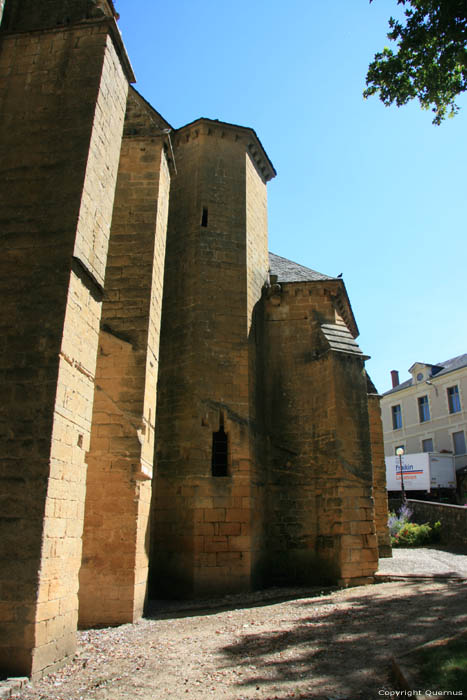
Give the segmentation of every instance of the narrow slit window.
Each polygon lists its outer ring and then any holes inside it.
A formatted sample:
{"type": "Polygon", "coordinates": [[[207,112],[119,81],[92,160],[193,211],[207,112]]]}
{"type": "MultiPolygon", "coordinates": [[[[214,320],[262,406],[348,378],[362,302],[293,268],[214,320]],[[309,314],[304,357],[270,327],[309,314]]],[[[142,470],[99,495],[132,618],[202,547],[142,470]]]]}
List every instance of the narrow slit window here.
{"type": "Polygon", "coordinates": [[[205,207],[203,207],[202,212],[202,216],[201,223],[202,227],[207,227],[208,225],[208,209],[205,207]]]}
{"type": "Polygon", "coordinates": [[[213,433],[212,448],[212,476],[216,477],[221,476],[228,476],[228,435],[225,433],[223,425],[221,425],[219,431],[213,433]]]}

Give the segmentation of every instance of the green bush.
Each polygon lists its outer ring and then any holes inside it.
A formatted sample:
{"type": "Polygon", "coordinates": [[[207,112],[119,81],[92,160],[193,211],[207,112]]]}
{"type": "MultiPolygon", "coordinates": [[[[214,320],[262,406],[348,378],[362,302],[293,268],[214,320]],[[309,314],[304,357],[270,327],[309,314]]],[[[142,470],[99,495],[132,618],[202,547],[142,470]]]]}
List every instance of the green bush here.
{"type": "Polygon", "coordinates": [[[422,546],[430,543],[440,541],[441,522],[437,521],[432,527],[427,523],[421,525],[409,522],[411,513],[406,513],[402,508],[398,516],[394,513],[390,513],[389,520],[389,526],[391,537],[391,543],[393,547],[411,547],[422,546]]]}
{"type": "Polygon", "coordinates": [[[392,539],[393,546],[420,546],[429,542],[431,538],[432,529],[429,524],[418,525],[414,523],[406,523],[392,539]]]}

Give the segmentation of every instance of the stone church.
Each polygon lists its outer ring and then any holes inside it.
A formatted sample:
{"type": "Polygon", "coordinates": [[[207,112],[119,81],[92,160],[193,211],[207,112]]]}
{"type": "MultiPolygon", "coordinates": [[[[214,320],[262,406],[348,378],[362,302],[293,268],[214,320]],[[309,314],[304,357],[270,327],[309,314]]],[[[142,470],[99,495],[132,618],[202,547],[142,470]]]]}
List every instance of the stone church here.
{"type": "Polygon", "coordinates": [[[74,652],[77,626],[111,625],[137,620],[148,597],[197,597],[272,585],[333,582],[344,586],[371,582],[379,557],[388,553],[383,445],[377,392],[365,372],[357,325],[343,282],[267,252],[267,182],[277,174],[261,142],[252,128],[202,118],[175,129],[131,86],[134,78],[110,0],[0,0],[0,172],[0,229],[3,243],[0,259],[1,452],[0,475],[0,672],[36,677],[55,668],[74,652]]]}

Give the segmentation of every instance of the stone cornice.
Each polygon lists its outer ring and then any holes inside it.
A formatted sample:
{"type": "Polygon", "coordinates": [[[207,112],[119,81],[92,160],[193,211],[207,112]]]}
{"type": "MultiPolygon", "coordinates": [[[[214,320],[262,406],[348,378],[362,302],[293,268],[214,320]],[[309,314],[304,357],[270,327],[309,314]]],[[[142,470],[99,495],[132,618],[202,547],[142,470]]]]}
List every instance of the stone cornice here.
{"type": "Polygon", "coordinates": [[[342,318],[347,326],[353,337],[357,338],[360,334],[344,282],[340,279],[336,278],[334,279],[330,278],[325,280],[291,281],[290,282],[280,281],[277,286],[285,289],[299,287],[309,288],[311,286],[321,288],[326,296],[332,301],[335,309],[342,318]]]}
{"type": "Polygon", "coordinates": [[[136,78],[123,41],[122,36],[116,22],[116,18],[107,18],[108,28],[113,41],[127,79],[129,83],[136,83],[136,78]]]}
{"type": "Polygon", "coordinates": [[[231,139],[235,141],[240,141],[245,145],[245,150],[249,153],[266,183],[277,175],[276,171],[255,131],[251,128],[209,119],[203,117],[181,127],[174,132],[177,137],[196,138],[201,134],[209,136],[218,136],[231,139]]]}
{"type": "MultiPolygon", "coordinates": [[[[353,311],[344,282],[337,278],[335,281],[331,281],[332,286],[336,291],[336,302],[337,310],[346,323],[354,338],[359,336],[359,331],[353,311]]],[[[324,284],[328,285],[329,281],[324,284]]]]}
{"type": "Polygon", "coordinates": [[[68,25],[63,25],[31,29],[26,29],[8,30],[5,26],[1,26],[1,36],[31,34],[56,33],[71,31],[82,27],[97,26],[106,26],[107,30],[111,37],[126,77],[129,83],[135,83],[136,79],[120,32],[115,18],[106,16],[98,19],[87,19],[68,25]]]}

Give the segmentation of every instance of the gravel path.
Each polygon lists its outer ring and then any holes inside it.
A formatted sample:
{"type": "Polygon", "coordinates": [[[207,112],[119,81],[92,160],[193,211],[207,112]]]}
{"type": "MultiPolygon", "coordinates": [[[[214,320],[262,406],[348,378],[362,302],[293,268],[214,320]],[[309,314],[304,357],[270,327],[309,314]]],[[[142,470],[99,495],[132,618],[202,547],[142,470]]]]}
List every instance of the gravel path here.
{"type": "Polygon", "coordinates": [[[26,686],[15,698],[19,700],[163,700],[175,699],[278,700],[305,698],[341,700],[376,700],[393,687],[388,670],[388,659],[430,639],[451,634],[467,625],[466,593],[467,581],[400,581],[334,591],[287,591],[295,599],[278,602],[272,598],[280,592],[272,591],[223,599],[224,608],[174,612],[161,607],[154,609],[152,615],[136,624],[79,633],[78,652],[69,666],[32,686],[26,686]]]}
{"type": "Polygon", "coordinates": [[[408,576],[413,575],[453,575],[462,576],[467,578],[467,553],[456,553],[442,549],[425,547],[412,549],[408,548],[394,549],[392,558],[380,559],[378,573],[383,574],[408,576]]]}

